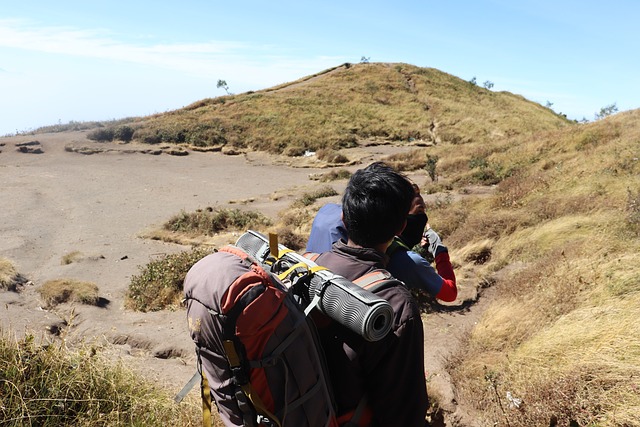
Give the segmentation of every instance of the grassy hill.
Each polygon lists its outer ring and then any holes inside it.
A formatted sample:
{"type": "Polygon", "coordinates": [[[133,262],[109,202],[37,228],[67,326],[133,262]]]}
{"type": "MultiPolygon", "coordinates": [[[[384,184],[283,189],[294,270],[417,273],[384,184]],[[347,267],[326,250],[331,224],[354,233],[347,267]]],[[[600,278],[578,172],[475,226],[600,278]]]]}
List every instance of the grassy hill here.
{"type": "Polygon", "coordinates": [[[259,150],[298,156],[306,150],[332,150],[354,146],[361,142],[382,141],[462,144],[472,142],[482,143],[501,138],[566,127],[570,122],[546,108],[507,92],[493,92],[437,70],[404,64],[345,64],[293,82],[265,90],[202,100],[182,109],[141,119],[131,125],[134,140],[149,143],[174,143],[192,146],[259,150]]]}

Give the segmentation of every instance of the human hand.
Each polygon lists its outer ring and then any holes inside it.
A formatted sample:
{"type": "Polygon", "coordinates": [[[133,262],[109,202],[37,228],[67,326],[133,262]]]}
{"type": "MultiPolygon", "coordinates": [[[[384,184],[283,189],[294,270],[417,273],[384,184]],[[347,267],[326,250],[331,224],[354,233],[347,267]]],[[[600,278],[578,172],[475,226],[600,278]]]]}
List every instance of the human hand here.
{"type": "Polygon", "coordinates": [[[439,253],[443,252],[448,251],[447,247],[443,245],[441,240],[438,234],[427,224],[427,228],[423,236],[422,246],[435,258],[439,253]]]}

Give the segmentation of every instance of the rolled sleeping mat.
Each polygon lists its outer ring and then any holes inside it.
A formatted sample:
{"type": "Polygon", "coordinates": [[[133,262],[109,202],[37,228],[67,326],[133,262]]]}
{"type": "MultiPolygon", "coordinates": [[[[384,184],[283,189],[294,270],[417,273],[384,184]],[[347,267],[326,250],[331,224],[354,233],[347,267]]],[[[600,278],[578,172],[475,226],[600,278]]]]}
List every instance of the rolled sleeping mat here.
{"type": "MultiPolygon", "coordinates": [[[[265,264],[270,255],[270,247],[268,238],[260,233],[250,230],[240,236],[234,245],[241,249],[249,255],[256,259],[259,263],[265,264]]],[[[284,248],[283,244],[278,247],[284,248]]]]}
{"type": "MultiPolygon", "coordinates": [[[[304,264],[311,275],[310,280],[303,281],[306,295],[302,295],[303,299],[307,301],[313,300],[314,296],[319,295],[318,309],[333,320],[369,341],[377,341],[383,338],[391,330],[393,319],[393,310],[387,301],[364,289],[343,277],[325,269],[315,269],[317,264],[301,255],[289,250],[283,245],[279,245],[280,261],[272,266],[282,271],[271,271],[275,274],[282,273],[287,267],[304,264]]],[[[264,265],[270,256],[269,239],[264,235],[250,230],[238,239],[236,246],[255,258],[264,265]]]]}

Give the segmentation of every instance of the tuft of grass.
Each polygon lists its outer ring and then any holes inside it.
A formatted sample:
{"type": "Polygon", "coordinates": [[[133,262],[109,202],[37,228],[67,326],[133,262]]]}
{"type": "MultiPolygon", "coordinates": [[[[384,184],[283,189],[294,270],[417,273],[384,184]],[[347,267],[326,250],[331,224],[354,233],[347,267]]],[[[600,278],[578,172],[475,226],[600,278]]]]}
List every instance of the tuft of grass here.
{"type": "Polygon", "coordinates": [[[53,306],[67,302],[77,302],[82,304],[95,305],[99,302],[98,286],[94,283],[69,279],[58,279],[45,282],[38,290],[41,297],[48,306],[53,306]]]}
{"type": "Polygon", "coordinates": [[[60,344],[39,345],[32,334],[16,340],[3,330],[0,339],[0,417],[3,426],[11,427],[26,426],[105,426],[121,425],[158,426],[173,425],[190,426],[201,425],[198,407],[194,404],[175,405],[168,392],[159,388],[128,370],[121,364],[108,361],[97,347],[85,345],[73,352],[60,344]]]}
{"type": "Polygon", "coordinates": [[[492,249],[494,242],[491,240],[487,239],[480,242],[471,243],[460,250],[459,254],[466,263],[470,263],[478,265],[486,264],[491,258],[492,253],[492,249]]]}
{"type": "Polygon", "coordinates": [[[196,247],[190,250],[164,256],[139,268],[139,274],[132,276],[130,285],[125,297],[125,307],[135,310],[145,312],[179,307],[182,296],[184,278],[191,267],[198,261],[212,252],[202,247],[196,247]]]}
{"type": "Polygon", "coordinates": [[[328,163],[338,164],[342,164],[349,163],[349,159],[343,154],[335,150],[323,148],[318,150],[316,154],[317,158],[320,160],[326,161],[328,163]]]}
{"type": "MultiPolygon", "coordinates": [[[[465,362],[455,373],[456,381],[462,381],[467,387],[461,389],[464,394],[471,392],[474,396],[467,396],[482,412],[481,425],[499,424],[505,421],[511,426],[550,425],[553,418],[561,425],[634,426],[640,418],[640,396],[636,379],[640,373],[640,368],[636,362],[640,356],[638,347],[625,344],[635,342],[640,338],[640,330],[635,319],[639,315],[637,294],[632,298],[603,300],[599,306],[584,307],[573,310],[528,338],[520,338],[521,343],[513,350],[485,352],[480,360],[472,357],[473,363],[465,362]],[[521,400],[519,407],[515,407],[506,394],[521,400]]],[[[488,324],[482,323],[479,328],[485,329],[488,324]]],[[[522,310],[523,305],[511,309],[522,310]]]]}
{"type": "Polygon", "coordinates": [[[337,170],[333,170],[329,172],[322,174],[319,178],[319,182],[327,182],[345,179],[349,179],[352,173],[345,169],[339,169],[337,170]]]}
{"type": "Polygon", "coordinates": [[[330,197],[338,195],[338,192],[333,188],[329,186],[325,186],[311,192],[305,193],[297,200],[292,204],[292,207],[302,207],[309,206],[315,203],[320,198],[330,197]]]}
{"type": "Polygon", "coordinates": [[[627,188],[626,222],[626,223],[630,231],[636,236],[640,236],[640,189],[634,192],[627,188]]]}
{"type": "Polygon", "coordinates": [[[398,171],[404,172],[409,171],[413,171],[425,168],[428,166],[428,156],[425,149],[417,149],[395,154],[388,156],[384,159],[385,163],[386,163],[398,171]]]}
{"type": "Polygon", "coordinates": [[[251,211],[243,211],[239,209],[219,209],[208,208],[195,211],[197,212],[188,213],[184,211],[170,219],[163,227],[168,231],[184,233],[188,235],[205,235],[212,236],[221,231],[234,230],[244,230],[250,228],[260,228],[266,226],[271,225],[271,220],[259,212],[251,211]]]}
{"type": "Polygon", "coordinates": [[[501,181],[497,187],[497,198],[498,206],[506,208],[518,207],[523,205],[527,196],[533,193],[545,192],[549,186],[548,179],[543,173],[537,173],[532,176],[528,175],[523,172],[519,172],[501,181]]]}
{"type": "Polygon", "coordinates": [[[18,274],[17,270],[13,263],[9,260],[4,258],[0,258],[0,289],[5,290],[15,290],[15,284],[16,278],[18,274]]]}
{"type": "Polygon", "coordinates": [[[278,225],[283,229],[289,228],[310,231],[312,221],[315,215],[316,209],[309,208],[301,206],[294,206],[293,205],[279,213],[279,220],[278,225]]]}
{"type": "Polygon", "coordinates": [[[77,251],[73,251],[69,253],[64,255],[61,260],[61,265],[67,265],[77,261],[77,260],[81,258],[81,252],[77,251]]]}

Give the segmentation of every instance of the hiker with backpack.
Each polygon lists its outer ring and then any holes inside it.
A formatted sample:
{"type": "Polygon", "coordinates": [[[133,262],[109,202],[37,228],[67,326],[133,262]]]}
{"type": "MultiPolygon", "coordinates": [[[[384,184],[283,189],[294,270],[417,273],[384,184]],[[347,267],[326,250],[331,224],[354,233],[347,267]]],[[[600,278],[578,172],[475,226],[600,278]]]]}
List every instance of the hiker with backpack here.
{"type": "MultiPolygon", "coordinates": [[[[424,337],[419,308],[408,289],[397,281],[393,286],[377,290],[375,294],[389,302],[394,312],[392,331],[379,341],[369,342],[334,321],[329,321],[317,313],[315,318],[327,363],[340,422],[350,420],[354,412],[359,414],[359,426],[407,427],[428,425],[425,419],[428,401],[424,371],[424,337]]],[[[349,181],[342,199],[342,216],[348,239],[336,241],[331,250],[318,255],[316,263],[353,281],[373,270],[385,268],[387,261],[386,251],[396,235],[401,234],[415,195],[412,184],[403,176],[384,163],[377,162],[355,172],[349,181]]]]}
{"type": "MultiPolygon", "coordinates": [[[[451,264],[447,247],[443,245],[439,235],[429,226],[426,207],[418,186],[413,184],[415,193],[404,230],[396,236],[386,252],[389,257],[389,261],[386,268],[395,278],[404,282],[409,289],[417,288],[442,301],[451,302],[457,298],[457,289],[455,273],[451,264]],[[430,262],[418,253],[412,250],[418,243],[426,252],[430,259],[434,260],[436,265],[435,270],[430,262]]],[[[347,236],[342,219],[342,211],[339,204],[326,204],[319,210],[314,219],[306,250],[307,252],[320,253],[331,250],[331,245],[340,239],[347,240],[347,236]]]]}

